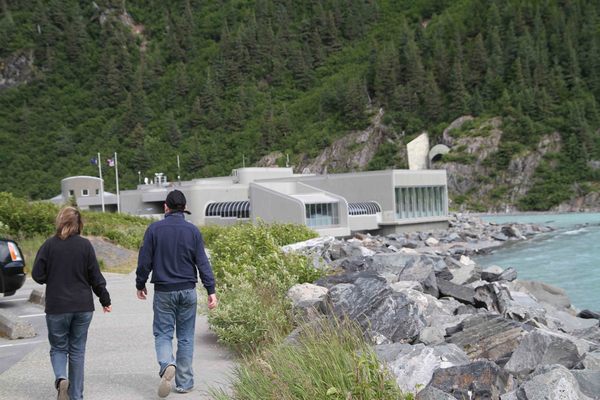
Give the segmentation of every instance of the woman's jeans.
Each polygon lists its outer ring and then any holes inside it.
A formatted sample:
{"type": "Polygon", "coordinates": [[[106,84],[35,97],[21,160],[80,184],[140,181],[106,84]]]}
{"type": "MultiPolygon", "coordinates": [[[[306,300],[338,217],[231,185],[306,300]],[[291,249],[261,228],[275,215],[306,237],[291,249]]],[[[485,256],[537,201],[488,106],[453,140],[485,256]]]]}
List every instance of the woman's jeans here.
{"type": "Polygon", "coordinates": [[[194,385],[192,364],[193,360],[195,325],[197,306],[197,294],[195,289],[166,292],[155,291],[153,302],[154,317],[153,328],[157,358],[160,368],[159,372],[161,376],[169,365],[177,366],[175,378],[176,387],[187,390],[191,389],[194,385]],[[177,341],[177,348],[176,359],[173,355],[173,336],[175,330],[177,341]]]}
{"type": "Polygon", "coordinates": [[[70,383],[68,392],[71,400],[83,400],[85,350],[88,330],[94,312],[78,312],[76,313],[46,314],[46,319],[48,331],[48,337],[50,345],[50,357],[56,380],[68,378],[70,383]],[[68,377],[67,374],[67,363],[68,365],[68,377]]]}

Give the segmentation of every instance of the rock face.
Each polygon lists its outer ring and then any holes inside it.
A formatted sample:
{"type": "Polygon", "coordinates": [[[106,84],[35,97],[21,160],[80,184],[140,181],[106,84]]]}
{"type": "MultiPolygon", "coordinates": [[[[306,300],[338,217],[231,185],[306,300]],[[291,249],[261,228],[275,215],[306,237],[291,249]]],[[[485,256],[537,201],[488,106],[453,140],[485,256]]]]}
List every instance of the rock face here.
{"type": "Polygon", "coordinates": [[[4,59],[0,59],[0,91],[22,84],[28,83],[33,79],[34,73],[34,69],[33,65],[34,61],[32,51],[19,51],[11,55],[4,59]]]}
{"type": "MultiPolygon", "coordinates": [[[[382,118],[384,114],[381,108],[372,119],[371,125],[365,131],[355,131],[336,141],[330,146],[324,149],[318,157],[312,160],[307,158],[303,159],[296,168],[297,172],[301,172],[305,171],[318,174],[364,170],[375,154],[380,145],[386,140],[387,132],[388,128],[382,123],[382,118]]],[[[406,158],[405,153],[403,158],[406,158]]]]}
{"type": "MultiPolygon", "coordinates": [[[[475,219],[456,216],[446,231],[399,233],[382,237],[360,234],[349,240],[323,238],[287,246],[284,251],[299,251],[310,256],[317,268],[327,263],[335,272],[311,284],[299,285],[289,292],[296,310],[316,310],[307,323],[311,324],[332,317],[353,319],[361,328],[366,338],[370,339],[381,362],[395,375],[398,385],[406,392],[418,392],[417,399],[488,399],[523,400],[532,399],[597,398],[600,369],[600,328],[597,312],[587,311],[577,314],[563,290],[540,282],[518,281],[516,269],[493,267],[482,270],[469,256],[506,242],[522,240],[548,228],[532,225],[503,225],[487,224],[475,219]]],[[[292,343],[299,330],[289,337],[292,343]]]]}
{"type": "MultiPolygon", "coordinates": [[[[449,157],[457,154],[469,157],[469,162],[452,162],[434,163],[433,168],[447,169],[448,175],[448,188],[451,197],[468,194],[472,204],[494,204],[489,206],[490,211],[502,211],[511,210],[518,199],[525,195],[532,185],[534,172],[545,154],[559,151],[562,145],[560,135],[556,132],[548,134],[542,137],[535,148],[510,160],[506,171],[495,171],[489,162],[498,151],[503,133],[503,120],[498,117],[476,123],[466,124],[474,119],[470,116],[463,116],[452,123],[443,133],[443,143],[450,147],[449,157]],[[493,190],[499,187],[504,187],[508,188],[499,201],[493,190]]],[[[565,204],[562,208],[577,208],[577,204],[565,204]]]]}

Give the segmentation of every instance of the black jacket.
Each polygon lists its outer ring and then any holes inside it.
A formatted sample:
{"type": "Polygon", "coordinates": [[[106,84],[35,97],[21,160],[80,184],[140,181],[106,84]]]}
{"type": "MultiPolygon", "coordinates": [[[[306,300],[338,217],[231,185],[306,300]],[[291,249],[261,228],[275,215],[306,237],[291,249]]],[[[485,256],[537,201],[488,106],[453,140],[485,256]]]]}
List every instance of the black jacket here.
{"type": "Polygon", "coordinates": [[[110,296],[106,288],[106,283],[105,279],[100,271],[93,247],[88,240],[78,235],[73,235],[64,240],[54,236],[48,239],[40,248],[37,253],[32,272],[32,279],[41,284],[46,284],[46,303],[45,310],[47,314],[51,314],[94,311],[94,305],[92,291],[97,295],[103,307],[111,305],[110,296]]]}

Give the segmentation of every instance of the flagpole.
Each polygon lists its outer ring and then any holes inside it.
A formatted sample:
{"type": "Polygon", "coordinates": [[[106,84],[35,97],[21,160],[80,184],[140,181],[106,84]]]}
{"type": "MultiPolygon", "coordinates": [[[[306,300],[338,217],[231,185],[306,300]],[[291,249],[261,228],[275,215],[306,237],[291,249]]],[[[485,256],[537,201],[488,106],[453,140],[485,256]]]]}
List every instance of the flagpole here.
{"type": "Polygon", "coordinates": [[[179,185],[181,185],[180,167],[180,162],[179,153],[177,156],[177,168],[178,174],[177,176],[179,185]]]}
{"type": "Polygon", "coordinates": [[[117,205],[117,213],[120,213],[120,200],[119,185],[118,166],[117,152],[115,152],[114,155],[115,171],[116,181],[116,185],[117,205]]]}
{"type": "Polygon", "coordinates": [[[100,156],[100,152],[97,153],[97,157],[98,163],[97,161],[99,171],[100,183],[100,188],[101,204],[103,214],[105,212],[104,195],[104,187],[103,182],[101,165],[102,163],[100,156]]]}

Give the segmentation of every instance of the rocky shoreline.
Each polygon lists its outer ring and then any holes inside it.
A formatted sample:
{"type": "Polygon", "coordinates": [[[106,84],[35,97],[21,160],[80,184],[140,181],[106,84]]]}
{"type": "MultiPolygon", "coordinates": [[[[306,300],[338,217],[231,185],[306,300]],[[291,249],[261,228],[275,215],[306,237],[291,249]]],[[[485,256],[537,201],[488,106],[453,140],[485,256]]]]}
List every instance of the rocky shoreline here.
{"type": "MultiPolygon", "coordinates": [[[[476,218],[457,215],[452,219],[449,230],[380,236],[358,235],[351,239],[318,238],[284,247],[284,251],[297,251],[312,257],[316,267],[326,264],[337,272],[311,284],[295,285],[287,294],[303,324],[311,324],[332,317],[349,317],[360,325],[381,360],[395,376],[398,385],[407,393],[417,393],[415,398],[423,400],[481,399],[522,400],[547,399],[600,399],[600,314],[589,310],[577,312],[563,290],[540,282],[518,280],[515,269],[497,267],[481,268],[469,257],[513,241],[523,240],[553,229],[533,224],[496,224],[484,222],[476,218]]],[[[292,340],[302,332],[302,325],[287,339],[292,340]]]]}

